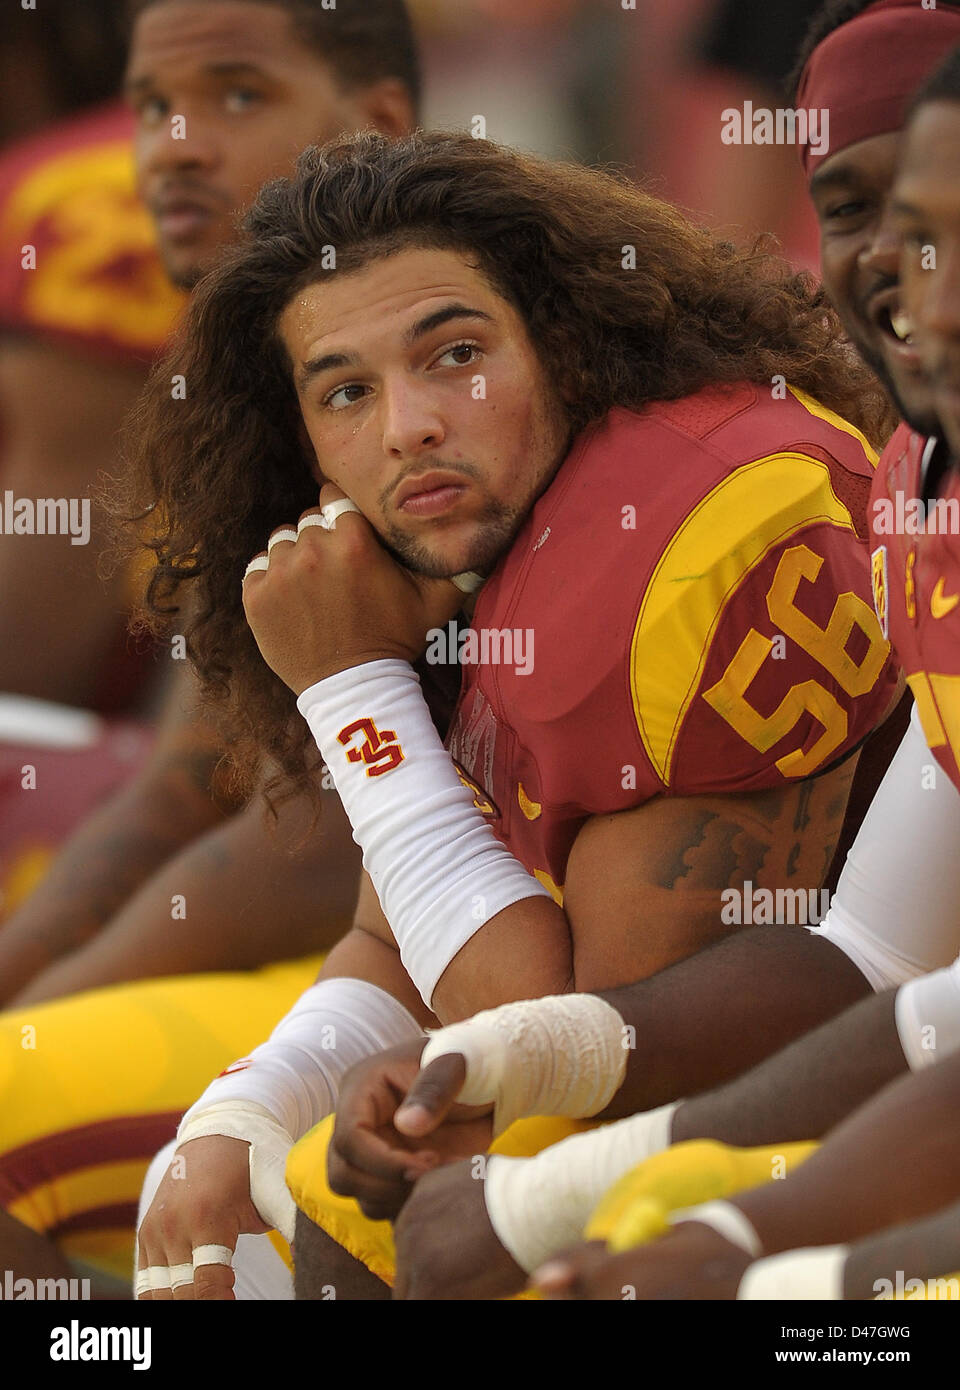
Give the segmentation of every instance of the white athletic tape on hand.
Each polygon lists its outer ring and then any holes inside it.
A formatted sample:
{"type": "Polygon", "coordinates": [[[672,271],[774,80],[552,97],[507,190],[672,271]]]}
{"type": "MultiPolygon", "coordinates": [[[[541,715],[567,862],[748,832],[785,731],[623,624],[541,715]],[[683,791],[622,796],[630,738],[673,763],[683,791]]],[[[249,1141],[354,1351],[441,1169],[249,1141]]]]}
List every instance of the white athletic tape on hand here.
{"type": "Polygon", "coordinates": [[[300,519],[298,523],[297,530],[298,536],[305,530],[313,527],[317,527],[325,530],[329,529],[321,512],[316,512],[307,514],[300,519]]]}
{"type": "Polygon", "coordinates": [[[744,1273],[737,1292],[737,1300],[841,1300],[843,1296],[843,1276],[850,1248],[846,1244],[789,1251],[756,1261],[744,1273]]]}
{"type": "Polygon", "coordinates": [[[320,512],[322,528],[331,531],[335,530],[337,518],[349,512],[360,513],[360,508],[349,499],[344,498],[323,506],[320,512]]]}
{"type": "Polygon", "coordinates": [[[463,946],[497,914],[517,902],[531,897],[550,898],[548,891],[508,852],[474,802],[474,793],[465,786],[431,719],[415,670],[403,660],[381,659],[353,667],[317,682],[298,697],[297,706],[311,730],[338,791],[405,968],[429,1006],[438,979],[463,946]]]}
{"type": "Polygon", "coordinates": [[[679,1101],[559,1142],[530,1159],[495,1156],[487,1160],[484,1193],[488,1215],[499,1241],[522,1268],[530,1273],[560,1250],[581,1240],[583,1229],[597,1204],[609,1187],[634,1166],[669,1146],[672,1117],[679,1101]]]}
{"type": "Polygon", "coordinates": [[[468,571],[452,576],[451,581],[463,593],[468,595],[478,592],[486,582],[485,577],[475,572],[468,571]]]}
{"type": "Polygon", "coordinates": [[[227,1101],[198,1112],[181,1125],[178,1135],[178,1146],[200,1137],[219,1136],[240,1140],[249,1143],[250,1198],[261,1219],[279,1232],[290,1242],[293,1238],[296,1209],[284,1179],[286,1157],[294,1141],[290,1135],[269,1112],[257,1105],[247,1102],[227,1101]]]}
{"type": "Polygon", "coordinates": [[[281,542],[291,542],[296,543],[298,536],[298,531],[292,528],[282,528],[273,534],[270,538],[267,546],[268,556],[275,545],[281,542]]]}
{"type": "Polygon", "coordinates": [[[219,1244],[203,1244],[194,1247],[192,1253],[192,1267],[194,1271],[201,1266],[217,1265],[232,1266],[234,1252],[230,1247],[219,1244]]]}
{"type": "Polygon", "coordinates": [[[494,1131],[498,1136],[517,1119],[542,1114],[586,1119],[606,1108],[622,1084],[627,1064],[623,1018],[615,1008],[594,994],[572,994],[515,1002],[481,1012],[469,1020],[448,1026],[432,1034],[421,1058],[421,1070],[442,1055],[460,1053],[466,1060],[466,1078],[457,1099],[466,1105],[494,1103],[494,1131]]]}
{"type": "Polygon", "coordinates": [[[167,1266],[151,1266],[137,1272],[135,1283],[135,1297],[139,1298],[142,1293],[166,1290],[171,1288],[170,1271],[167,1266]]]}
{"type": "Polygon", "coordinates": [[[248,576],[255,572],[267,572],[269,567],[269,560],[268,556],[257,556],[248,565],[244,573],[243,580],[245,581],[248,576]]]}
{"type": "Polygon", "coordinates": [[[169,1267],[170,1288],[175,1291],[179,1288],[192,1284],[194,1279],[194,1265],[190,1263],[183,1263],[169,1267]]]}
{"type": "Polygon", "coordinates": [[[762,1244],[754,1227],[744,1213],[729,1201],[714,1200],[691,1207],[680,1209],[671,1213],[668,1218],[669,1224],[674,1225],[686,1222],[696,1222],[706,1225],[755,1260],[763,1254],[762,1244]]]}

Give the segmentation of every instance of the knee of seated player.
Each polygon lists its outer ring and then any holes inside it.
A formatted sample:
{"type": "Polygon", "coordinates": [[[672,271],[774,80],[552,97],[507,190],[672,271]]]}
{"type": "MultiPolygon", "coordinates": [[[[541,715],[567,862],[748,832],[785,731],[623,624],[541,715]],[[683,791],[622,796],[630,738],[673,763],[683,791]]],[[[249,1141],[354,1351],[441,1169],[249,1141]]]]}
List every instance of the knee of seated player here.
{"type": "Polygon", "coordinates": [[[600,1239],[619,1251],[648,1241],[663,1233],[668,1213],[704,1202],[728,1198],[765,1182],[784,1178],[816,1149],[816,1143],[794,1143],[743,1149],[716,1142],[695,1140],[681,1143],[637,1165],[614,1184],[602,1198],[585,1229],[585,1239],[600,1239]]]}

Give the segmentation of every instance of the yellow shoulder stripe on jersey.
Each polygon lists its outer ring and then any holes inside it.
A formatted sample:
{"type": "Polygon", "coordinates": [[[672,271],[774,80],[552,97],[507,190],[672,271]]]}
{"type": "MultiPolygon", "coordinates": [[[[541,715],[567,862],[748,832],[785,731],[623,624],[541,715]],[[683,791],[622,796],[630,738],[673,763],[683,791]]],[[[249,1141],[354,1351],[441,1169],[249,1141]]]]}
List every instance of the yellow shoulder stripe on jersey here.
{"type": "Polygon", "coordinates": [[[687,516],[665,549],[643,596],[632,641],[630,675],[634,713],[645,750],[663,785],[669,785],[677,735],[702,674],[715,632],[727,604],[746,575],[776,546],[802,528],[824,521],[855,533],[850,513],[834,494],[828,468],[820,461],[798,453],[779,453],[745,464],[724,478],[687,516]]]}
{"type": "Polygon", "coordinates": [[[854,438],[859,442],[868,461],[875,470],[880,456],[860,430],[835,412],[824,406],[814,398],[801,390],[787,384],[787,389],[808,412],[854,438]]]}

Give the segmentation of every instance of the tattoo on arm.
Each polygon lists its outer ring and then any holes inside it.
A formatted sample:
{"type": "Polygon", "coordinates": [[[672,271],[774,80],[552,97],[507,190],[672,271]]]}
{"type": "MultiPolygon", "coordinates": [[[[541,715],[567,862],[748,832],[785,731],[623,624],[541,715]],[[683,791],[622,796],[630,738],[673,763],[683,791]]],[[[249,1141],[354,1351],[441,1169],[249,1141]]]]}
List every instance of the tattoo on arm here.
{"type": "Polygon", "coordinates": [[[702,805],[684,819],[682,834],[665,837],[654,880],[660,888],[685,890],[739,888],[747,881],[785,886],[799,878],[807,888],[821,884],[831,863],[843,823],[854,768],[845,765],[819,778],[743,797],[700,797],[702,805]]]}

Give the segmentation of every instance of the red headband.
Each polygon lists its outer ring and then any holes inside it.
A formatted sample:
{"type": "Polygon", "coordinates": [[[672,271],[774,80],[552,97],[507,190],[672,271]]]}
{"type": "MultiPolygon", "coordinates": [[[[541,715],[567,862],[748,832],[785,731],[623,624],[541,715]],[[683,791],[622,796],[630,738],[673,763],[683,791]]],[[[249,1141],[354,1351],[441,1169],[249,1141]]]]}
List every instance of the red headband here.
{"type": "Polygon", "coordinates": [[[826,150],[813,150],[809,143],[800,147],[801,160],[808,179],[824,159],[863,139],[900,130],[912,96],[955,45],[960,44],[960,9],[924,8],[920,0],[878,0],[858,16],[834,30],[812,53],[803,72],[797,96],[797,109],[826,110],[829,114],[829,142],[826,150]]]}

